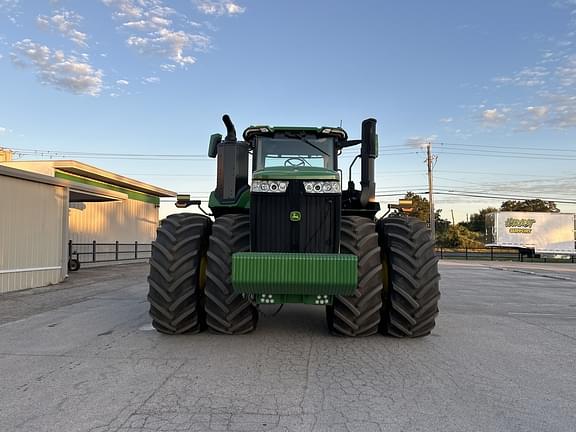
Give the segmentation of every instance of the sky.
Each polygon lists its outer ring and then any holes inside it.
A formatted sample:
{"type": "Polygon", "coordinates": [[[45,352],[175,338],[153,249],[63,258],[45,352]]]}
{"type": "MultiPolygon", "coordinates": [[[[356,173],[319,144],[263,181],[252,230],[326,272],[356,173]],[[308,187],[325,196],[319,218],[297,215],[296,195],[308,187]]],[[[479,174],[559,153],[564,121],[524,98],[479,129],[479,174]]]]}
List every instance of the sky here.
{"type": "MultiPolygon", "coordinates": [[[[423,147],[430,143],[435,157],[434,171],[435,201],[444,218],[457,222],[484,207],[497,206],[507,198],[555,199],[563,212],[576,211],[576,0],[393,1],[377,0],[340,1],[268,0],[0,0],[0,147],[14,149],[16,160],[49,159],[73,159],[204,200],[215,186],[215,161],[206,157],[209,135],[223,130],[221,114],[229,113],[239,131],[253,124],[316,126],[344,126],[351,138],[359,138],[361,121],[369,116],[377,119],[381,154],[375,165],[378,198],[384,207],[408,191],[427,192],[426,157],[423,147]]],[[[346,152],[340,166],[350,163],[356,150],[346,152]]],[[[162,202],[162,215],[174,208],[170,202],[162,202]]]]}

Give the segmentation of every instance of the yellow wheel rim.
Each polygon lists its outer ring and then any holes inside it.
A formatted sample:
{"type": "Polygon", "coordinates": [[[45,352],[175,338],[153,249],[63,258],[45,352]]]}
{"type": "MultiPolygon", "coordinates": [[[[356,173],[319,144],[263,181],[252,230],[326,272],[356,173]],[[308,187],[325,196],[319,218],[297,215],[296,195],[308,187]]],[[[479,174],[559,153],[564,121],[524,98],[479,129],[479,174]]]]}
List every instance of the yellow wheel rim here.
{"type": "Polygon", "coordinates": [[[199,270],[199,286],[200,290],[204,290],[204,289],[206,285],[206,275],[207,263],[207,259],[206,255],[202,256],[202,257],[200,261],[199,270]]]}

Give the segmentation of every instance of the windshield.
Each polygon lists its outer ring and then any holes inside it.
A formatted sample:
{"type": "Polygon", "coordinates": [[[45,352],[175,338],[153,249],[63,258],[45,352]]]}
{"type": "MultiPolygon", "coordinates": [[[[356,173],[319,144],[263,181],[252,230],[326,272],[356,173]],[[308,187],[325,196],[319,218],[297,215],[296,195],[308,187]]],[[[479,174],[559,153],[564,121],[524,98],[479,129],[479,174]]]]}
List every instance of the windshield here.
{"type": "Polygon", "coordinates": [[[256,170],[272,167],[319,167],[335,169],[334,158],[334,139],[331,137],[318,138],[314,136],[294,137],[282,136],[284,137],[261,137],[258,139],[257,150],[256,170]]]}

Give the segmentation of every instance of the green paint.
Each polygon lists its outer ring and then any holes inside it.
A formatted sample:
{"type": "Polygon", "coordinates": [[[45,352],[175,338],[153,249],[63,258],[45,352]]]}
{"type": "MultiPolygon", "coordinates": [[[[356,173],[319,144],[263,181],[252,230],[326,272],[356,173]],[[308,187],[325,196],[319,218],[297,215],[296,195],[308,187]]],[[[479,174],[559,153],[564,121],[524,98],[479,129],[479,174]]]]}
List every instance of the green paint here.
{"type": "Polygon", "coordinates": [[[294,222],[298,222],[301,221],[301,213],[298,211],[291,211],[290,214],[290,221],[294,222]]]}
{"type": "Polygon", "coordinates": [[[242,252],[233,254],[232,261],[232,283],[235,290],[240,293],[261,294],[259,293],[290,295],[352,295],[357,287],[357,259],[356,255],[340,254],[284,253],[242,252]]]}
{"type": "Polygon", "coordinates": [[[72,182],[84,184],[97,187],[104,189],[123,193],[127,194],[128,198],[130,199],[158,205],[160,204],[160,198],[157,196],[135,191],[114,185],[107,183],[82,177],[56,170],[55,173],[55,177],[71,181],[72,182]]]}
{"type": "Polygon", "coordinates": [[[252,178],[255,180],[305,180],[339,180],[339,173],[328,168],[314,167],[269,167],[267,168],[253,172],[252,178]]]}
{"type": "Polygon", "coordinates": [[[210,209],[217,208],[237,208],[250,209],[250,191],[246,189],[240,196],[237,201],[238,202],[227,204],[219,202],[215,194],[215,192],[211,192],[208,205],[210,209]]]}

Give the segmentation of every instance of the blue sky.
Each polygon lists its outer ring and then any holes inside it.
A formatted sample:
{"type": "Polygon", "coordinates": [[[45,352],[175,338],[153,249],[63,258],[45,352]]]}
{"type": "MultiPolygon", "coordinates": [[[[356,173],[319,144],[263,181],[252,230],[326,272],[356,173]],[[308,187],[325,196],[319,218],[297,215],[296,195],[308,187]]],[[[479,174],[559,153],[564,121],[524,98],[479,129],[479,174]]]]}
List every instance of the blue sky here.
{"type": "MultiPolygon", "coordinates": [[[[352,137],[358,137],[362,118],[377,117],[382,154],[377,163],[377,189],[384,204],[398,199],[393,194],[427,189],[422,143],[431,141],[436,155],[435,182],[440,194],[435,199],[447,219],[453,209],[457,221],[487,205],[497,205],[503,200],[461,196],[465,194],[552,198],[576,202],[576,0],[506,1],[380,1],[132,0],[50,1],[0,0],[0,146],[16,149],[20,159],[72,158],[203,199],[214,186],[215,163],[205,156],[209,134],[222,131],[221,114],[229,113],[240,130],[251,124],[302,125],[343,125],[352,137]]],[[[563,211],[576,211],[575,204],[558,204],[563,211]]]]}

